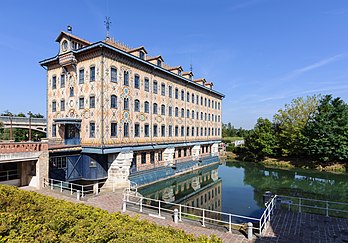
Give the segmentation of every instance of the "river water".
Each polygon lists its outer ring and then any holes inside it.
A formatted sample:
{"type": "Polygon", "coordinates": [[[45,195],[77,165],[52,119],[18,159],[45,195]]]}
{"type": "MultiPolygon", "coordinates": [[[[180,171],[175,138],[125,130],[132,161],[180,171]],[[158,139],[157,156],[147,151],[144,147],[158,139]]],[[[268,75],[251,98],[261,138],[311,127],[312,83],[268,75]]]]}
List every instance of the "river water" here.
{"type": "Polygon", "coordinates": [[[347,174],[336,174],[311,170],[267,168],[254,163],[242,162],[231,162],[227,161],[219,165],[215,164],[204,168],[139,189],[139,192],[146,197],[177,203],[219,211],[253,217],[258,217],[262,214],[264,206],[263,195],[266,191],[270,191],[274,194],[309,198],[343,202],[348,202],[348,178],[347,174]]]}

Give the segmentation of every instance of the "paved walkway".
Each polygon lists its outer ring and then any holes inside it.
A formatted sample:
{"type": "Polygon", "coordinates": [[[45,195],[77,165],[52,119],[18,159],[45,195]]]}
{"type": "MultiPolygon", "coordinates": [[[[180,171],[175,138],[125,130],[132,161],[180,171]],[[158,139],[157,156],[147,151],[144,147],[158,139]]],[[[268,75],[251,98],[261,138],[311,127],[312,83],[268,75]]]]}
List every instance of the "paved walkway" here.
{"type": "MultiPolygon", "coordinates": [[[[183,230],[187,233],[192,234],[196,236],[203,235],[215,235],[221,239],[225,242],[248,242],[247,238],[242,234],[237,232],[235,233],[228,233],[227,231],[223,231],[215,229],[211,229],[198,226],[183,222],[178,223],[180,224],[175,224],[172,219],[163,219],[154,217],[144,214],[139,214],[133,211],[126,210],[126,214],[133,216],[137,216],[141,219],[147,220],[159,224],[157,225],[168,226],[183,230]]],[[[122,201],[123,197],[122,192],[108,193],[102,193],[98,196],[87,198],[87,200],[78,201],[74,198],[58,191],[47,189],[36,190],[32,188],[25,188],[28,190],[33,190],[41,194],[47,195],[59,199],[63,199],[72,202],[77,202],[96,207],[106,210],[110,212],[121,212],[122,208],[122,201]]]]}
{"type": "MultiPolygon", "coordinates": [[[[297,242],[301,243],[314,242],[348,242],[348,219],[335,218],[303,213],[294,212],[283,210],[278,210],[273,216],[271,223],[262,238],[255,237],[251,242],[297,242]]],[[[134,211],[127,210],[126,214],[133,216],[138,215],[139,218],[154,222],[163,226],[169,226],[183,230],[188,233],[196,235],[209,235],[214,234],[220,238],[225,242],[248,242],[245,236],[239,232],[231,233],[221,230],[205,228],[200,226],[191,224],[187,222],[181,222],[176,225],[171,219],[163,219],[152,217],[146,214],[139,214],[134,211]]],[[[63,194],[57,191],[52,191],[48,189],[43,189],[36,192],[54,197],[58,199],[64,199],[73,202],[79,202],[106,210],[110,212],[121,212],[122,202],[122,192],[110,193],[103,193],[96,197],[91,197],[84,201],[78,201],[74,198],[63,194]]]]}

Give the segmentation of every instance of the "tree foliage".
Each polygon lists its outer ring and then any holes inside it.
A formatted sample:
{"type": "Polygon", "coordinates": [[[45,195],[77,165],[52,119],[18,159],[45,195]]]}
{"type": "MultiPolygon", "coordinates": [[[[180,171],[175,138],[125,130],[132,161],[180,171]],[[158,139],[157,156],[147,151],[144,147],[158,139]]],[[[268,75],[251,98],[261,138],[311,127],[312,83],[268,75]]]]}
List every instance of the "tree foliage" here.
{"type": "Polygon", "coordinates": [[[281,154],[282,156],[295,155],[297,156],[300,155],[301,149],[301,143],[304,137],[302,133],[304,128],[311,116],[313,116],[317,108],[318,104],[318,96],[315,95],[304,99],[302,97],[292,100],[291,104],[286,104],[284,109],[280,109],[277,114],[274,115],[274,121],[277,131],[277,137],[281,154]]]}
{"type": "Polygon", "coordinates": [[[336,162],[344,163],[348,163],[348,106],[341,98],[334,98],[330,95],[324,96],[312,96],[305,99],[301,98],[294,99],[290,104],[285,105],[285,109],[281,109],[274,116],[273,124],[266,119],[259,118],[255,127],[245,139],[245,147],[241,149],[236,150],[240,158],[247,160],[261,160],[267,157],[288,157],[305,159],[309,163],[319,163],[322,165],[329,165],[336,162]]]}
{"type": "Polygon", "coordinates": [[[304,154],[316,160],[327,162],[342,161],[348,162],[348,106],[344,101],[339,98],[333,99],[331,95],[326,95],[320,102],[315,115],[309,120],[307,125],[304,130],[303,150],[304,154]]]}

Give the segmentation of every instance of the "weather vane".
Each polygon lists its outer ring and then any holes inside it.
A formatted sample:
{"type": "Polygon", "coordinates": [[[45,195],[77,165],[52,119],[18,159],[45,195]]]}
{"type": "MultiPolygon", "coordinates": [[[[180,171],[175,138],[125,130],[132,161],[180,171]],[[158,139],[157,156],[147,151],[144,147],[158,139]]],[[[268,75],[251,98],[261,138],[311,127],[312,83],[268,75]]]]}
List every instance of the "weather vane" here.
{"type": "Polygon", "coordinates": [[[104,22],[104,23],[106,27],[106,32],[107,30],[106,34],[106,38],[109,39],[109,32],[111,23],[110,18],[111,17],[104,17],[106,18],[104,22]]]}

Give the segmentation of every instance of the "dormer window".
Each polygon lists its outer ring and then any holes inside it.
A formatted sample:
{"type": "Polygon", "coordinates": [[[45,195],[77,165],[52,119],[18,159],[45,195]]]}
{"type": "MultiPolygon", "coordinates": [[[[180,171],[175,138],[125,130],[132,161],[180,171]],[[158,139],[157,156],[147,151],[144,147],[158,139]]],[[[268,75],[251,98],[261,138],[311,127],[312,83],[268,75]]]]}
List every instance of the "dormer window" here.
{"type": "Polygon", "coordinates": [[[178,75],[182,76],[181,75],[181,70],[179,68],[178,73],[178,75]]]}
{"type": "Polygon", "coordinates": [[[144,60],[145,58],[145,53],[143,51],[139,51],[139,55],[140,59],[144,60]]]}
{"type": "Polygon", "coordinates": [[[68,50],[68,41],[66,40],[65,39],[62,43],[62,51],[64,51],[64,52],[68,50]]]}
{"type": "Polygon", "coordinates": [[[162,63],[161,60],[157,60],[157,66],[161,67],[162,63]]]}

